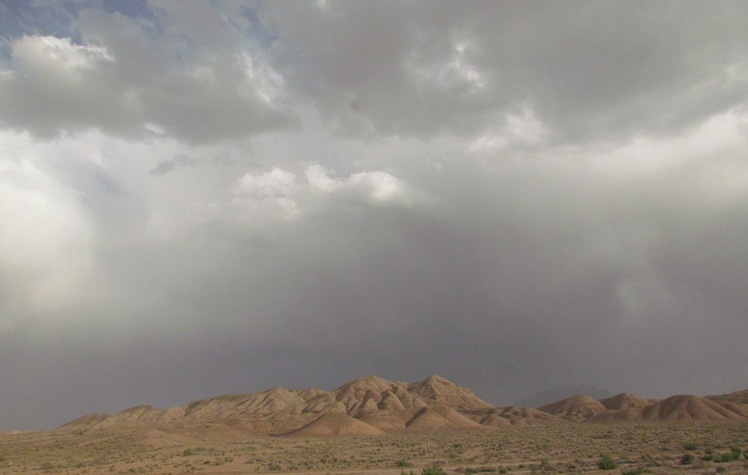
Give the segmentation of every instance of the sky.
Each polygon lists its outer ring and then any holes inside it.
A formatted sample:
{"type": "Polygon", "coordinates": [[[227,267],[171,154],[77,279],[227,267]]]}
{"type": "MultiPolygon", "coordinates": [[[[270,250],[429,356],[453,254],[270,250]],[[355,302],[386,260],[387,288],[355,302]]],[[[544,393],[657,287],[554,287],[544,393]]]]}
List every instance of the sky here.
{"type": "Polygon", "coordinates": [[[647,397],[718,394],[748,388],[748,3],[741,1],[520,2],[376,1],[2,0],[0,12],[0,430],[53,428],[90,412],[114,413],[142,403],[164,408],[223,394],[257,392],[272,387],[330,389],[369,373],[392,380],[417,381],[435,373],[469,388],[494,405],[507,405],[541,390],[586,384],[647,397]]]}

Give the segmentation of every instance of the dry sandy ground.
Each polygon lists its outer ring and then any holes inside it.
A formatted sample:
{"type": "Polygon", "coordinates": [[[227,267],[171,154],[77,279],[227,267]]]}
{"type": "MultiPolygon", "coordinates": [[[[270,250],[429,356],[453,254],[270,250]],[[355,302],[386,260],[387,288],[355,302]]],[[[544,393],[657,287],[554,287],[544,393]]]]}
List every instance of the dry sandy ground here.
{"type": "Polygon", "coordinates": [[[730,452],[732,446],[748,452],[748,424],[743,422],[699,423],[638,422],[613,424],[560,424],[475,431],[422,434],[398,434],[362,437],[300,438],[250,437],[226,430],[226,426],[201,425],[165,431],[121,428],[10,434],[0,436],[0,473],[74,473],[78,474],[181,473],[229,474],[250,473],[298,473],[399,474],[403,471],[420,474],[423,467],[439,464],[447,474],[482,473],[601,473],[618,474],[653,473],[657,474],[680,473],[748,473],[748,461],[745,457],[725,463],[702,460],[707,453],[718,455],[730,452]],[[603,453],[609,453],[618,464],[618,469],[601,472],[596,465],[603,453]],[[682,465],[681,460],[685,454],[693,455],[693,463],[682,465]]]}

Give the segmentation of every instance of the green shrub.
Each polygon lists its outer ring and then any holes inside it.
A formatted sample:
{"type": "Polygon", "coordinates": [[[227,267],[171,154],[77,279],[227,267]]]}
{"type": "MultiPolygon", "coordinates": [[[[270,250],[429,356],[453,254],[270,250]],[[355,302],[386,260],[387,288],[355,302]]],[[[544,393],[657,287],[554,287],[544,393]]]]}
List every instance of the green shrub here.
{"type": "Polygon", "coordinates": [[[617,468],[617,464],[609,454],[603,454],[597,464],[598,468],[602,470],[612,470],[617,468]]]}
{"type": "MultiPolygon", "coordinates": [[[[737,460],[742,456],[742,450],[737,447],[732,447],[729,453],[715,454],[711,455],[711,460],[717,463],[725,463],[737,460]]],[[[705,457],[704,460],[708,460],[705,457]]],[[[707,457],[707,455],[704,456],[707,457]]]]}
{"type": "Polygon", "coordinates": [[[635,468],[637,469],[625,470],[621,471],[621,475],[640,475],[649,473],[653,473],[651,471],[645,468],[635,468]]]}
{"type": "Polygon", "coordinates": [[[732,446],[730,454],[733,460],[737,460],[741,457],[742,453],[742,451],[740,448],[732,446]]]}
{"type": "Polygon", "coordinates": [[[440,466],[436,465],[433,465],[435,466],[424,468],[422,471],[422,475],[445,475],[444,471],[443,470],[440,466]]]}
{"type": "Polygon", "coordinates": [[[695,442],[684,442],[682,445],[683,449],[689,451],[695,450],[699,447],[698,446],[695,442]]]}
{"type": "Polygon", "coordinates": [[[681,457],[680,461],[680,465],[688,465],[693,463],[694,458],[692,454],[685,454],[681,457]]]}

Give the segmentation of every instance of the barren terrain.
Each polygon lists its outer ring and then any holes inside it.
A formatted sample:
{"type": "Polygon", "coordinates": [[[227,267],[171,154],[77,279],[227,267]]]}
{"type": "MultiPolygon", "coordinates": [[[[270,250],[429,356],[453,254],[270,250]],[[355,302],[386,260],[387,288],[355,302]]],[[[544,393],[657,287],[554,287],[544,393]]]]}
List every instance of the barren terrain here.
{"type": "Polygon", "coordinates": [[[261,393],[217,397],[163,410],[141,405],[115,415],[89,414],[52,431],[0,434],[0,473],[227,473],[421,473],[424,468],[438,466],[446,473],[657,473],[748,473],[748,424],[745,391],[706,398],[683,395],[652,401],[624,393],[599,401],[580,395],[537,409],[521,407],[494,408],[468,390],[436,376],[417,383],[392,382],[371,376],[350,381],[334,391],[270,389],[261,393]]]}

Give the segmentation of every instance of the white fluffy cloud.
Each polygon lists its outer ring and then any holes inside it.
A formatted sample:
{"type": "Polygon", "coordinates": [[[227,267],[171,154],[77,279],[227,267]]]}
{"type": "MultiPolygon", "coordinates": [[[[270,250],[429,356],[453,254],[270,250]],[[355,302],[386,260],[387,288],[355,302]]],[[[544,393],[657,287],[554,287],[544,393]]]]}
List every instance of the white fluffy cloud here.
{"type": "Polygon", "coordinates": [[[289,126],[295,120],[285,104],[282,77],[272,70],[259,55],[247,50],[216,49],[212,44],[199,44],[194,48],[177,34],[160,38],[154,36],[159,27],[169,24],[145,24],[123,16],[86,11],[81,13],[80,24],[82,40],[33,35],[24,36],[12,42],[11,68],[0,75],[0,121],[7,126],[28,130],[41,137],[53,137],[62,132],[75,132],[93,128],[124,137],[141,138],[153,135],[173,135],[187,142],[198,143],[245,136],[289,126]]]}
{"type": "Polygon", "coordinates": [[[261,212],[264,219],[273,218],[292,218],[306,211],[316,212],[319,207],[338,207],[340,202],[368,206],[389,206],[406,208],[419,203],[425,204],[425,194],[407,183],[384,171],[371,171],[355,173],[344,179],[338,178],[334,172],[315,163],[306,167],[301,178],[291,172],[274,166],[269,172],[257,174],[247,173],[239,178],[234,192],[236,199],[233,203],[243,210],[242,219],[251,220],[255,217],[254,213],[261,212]]]}

